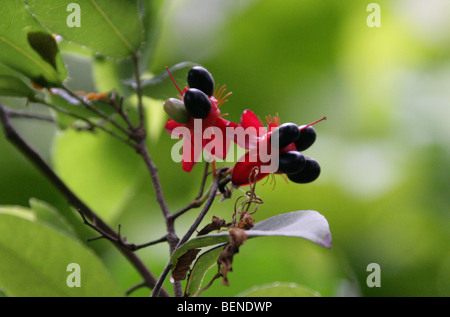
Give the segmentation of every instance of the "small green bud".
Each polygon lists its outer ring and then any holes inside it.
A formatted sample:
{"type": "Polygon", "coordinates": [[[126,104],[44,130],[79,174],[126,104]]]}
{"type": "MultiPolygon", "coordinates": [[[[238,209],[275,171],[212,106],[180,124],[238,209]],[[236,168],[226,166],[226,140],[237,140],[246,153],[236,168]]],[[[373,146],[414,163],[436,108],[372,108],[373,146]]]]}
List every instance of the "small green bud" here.
{"type": "Polygon", "coordinates": [[[178,123],[182,124],[185,123],[189,122],[190,118],[190,115],[186,109],[185,105],[184,105],[183,101],[180,100],[175,98],[169,98],[164,102],[163,106],[165,111],[171,119],[178,123]]]}

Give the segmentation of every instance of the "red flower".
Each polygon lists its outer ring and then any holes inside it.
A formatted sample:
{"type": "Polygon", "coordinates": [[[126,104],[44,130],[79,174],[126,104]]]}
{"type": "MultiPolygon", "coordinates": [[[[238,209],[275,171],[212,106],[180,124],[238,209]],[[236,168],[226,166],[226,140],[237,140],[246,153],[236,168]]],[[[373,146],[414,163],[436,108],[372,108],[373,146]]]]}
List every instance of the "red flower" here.
{"type": "Polygon", "coordinates": [[[262,144],[267,143],[268,139],[273,129],[279,126],[279,119],[276,117],[268,120],[268,127],[266,129],[259,118],[251,110],[247,109],[243,113],[241,117],[241,127],[245,129],[249,135],[249,139],[251,139],[248,144],[241,144],[242,147],[249,149],[249,151],[243,156],[242,156],[234,166],[232,172],[232,184],[240,186],[247,185],[251,182],[260,180],[271,173],[263,173],[261,168],[264,164],[261,159],[260,152],[262,148],[262,144]],[[256,172],[257,167],[257,174],[251,174],[256,172]]]}
{"type": "MultiPolygon", "coordinates": [[[[182,123],[177,122],[172,119],[168,120],[165,126],[166,131],[176,138],[184,138],[182,152],[182,167],[184,171],[190,172],[200,157],[203,149],[209,153],[215,158],[222,159],[226,157],[230,144],[230,139],[226,137],[226,128],[231,127],[235,128],[239,125],[224,119],[219,109],[226,99],[232,92],[225,94],[225,86],[215,89],[213,95],[207,95],[200,90],[192,87],[198,82],[198,78],[194,78],[191,88],[185,87],[182,92],[176,84],[170,72],[169,73],[180,93],[179,98],[185,103],[189,113],[186,122],[182,123]],[[199,96],[204,99],[190,101],[187,97],[191,98],[189,92],[194,92],[194,98],[199,96]],[[203,103],[206,104],[206,110],[196,106],[203,103]],[[192,106],[194,106],[198,108],[193,110],[198,112],[193,114],[192,106]]],[[[192,69],[188,75],[188,84],[192,74],[197,75],[196,70],[204,73],[199,75],[204,75],[205,69],[197,67],[192,69]]],[[[202,83],[212,81],[212,78],[200,78],[202,83]]],[[[214,81],[212,85],[214,88],[214,81]]]]}
{"type": "Polygon", "coordinates": [[[251,182],[255,182],[260,180],[272,173],[281,174],[286,173],[291,180],[300,183],[304,183],[309,182],[317,178],[320,168],[315,160],[304,157],[298,150],[305,149],[311,145],[315,139],[311,141],[308,133],[300,139],[301,131],[307,129],[314,124],[325,119],[325,117],[311,124],[299,127],[292,123],[288,123],[281,125],[278,117],[267,117],[268,125],[266,130],[261,121],[252,111],[247,109],[243,113],[241,117],[241,125],[249,135],[250,142],[241,145],[250,150],[244,156],[240,158],[233,168],[231,178],[234,185],[240,186],[247,185],[251,182]],[[303,172],[304,168],[307,175],[301,175],[302,180],[298,177],[291,177],[293,174],[298,175],[298,172],[303,172]],[[309,142],[306,146],[305,142],[309,142]]]}

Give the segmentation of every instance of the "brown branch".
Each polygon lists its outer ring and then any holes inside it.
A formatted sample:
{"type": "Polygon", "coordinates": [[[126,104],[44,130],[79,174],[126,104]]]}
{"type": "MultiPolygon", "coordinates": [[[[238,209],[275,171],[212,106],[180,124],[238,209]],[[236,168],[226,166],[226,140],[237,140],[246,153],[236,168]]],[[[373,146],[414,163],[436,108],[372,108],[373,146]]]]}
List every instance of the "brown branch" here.
{"type": "MultiPolygon", "coordinates": [[[[207,213],[211,207],[213,202],[214,202],[221,178],[222,174],[229,168],[227,167],[223,167],[217,171],[217,175],[212,185],[211,191],[205,204],[198,216],[192,225],[180,241],[178,242],[174,251],[186,242],[189,241],[188,240],[196,230],[207,213]]],[[[169,273],[172,267],[171,261],[170,260],[161,274],[152,292],[151,297],[157,297],[164,281],[169,273]]],[[[172,250],[171,254],[174,252],[172,250]]]]}
{"type": "MultiPolygon", "coordinates": [[[[32,162],[35,166],[53,185],[65,197],[69,204],[77,210],[85,219],[90,221],[94,225],[96,229],[100,230],[105,234],[117,240],[111,241],[116,248],[122,253],[141,275],[145,283],[149,288],[153,288],[156,284],[156,279],[139,257],[123,243],[119,235],[82,201],[75,195],[44,160],[37,151],[36,151],[22,138],[13,125],[10,119],[9,110],[0,104],[0,121],[3,127],[6,137],[26,158],[32,162]]],[[[161,290],[163,296],[170,296],[165,290],[161,290]]]]}
{"type": "Polygon", "coordinates": [[[164,217],[166,222],[170,215],[170,212],[165,200],[164,197],[160,182],[157,168],[154,163],[148,151],[148,149],[144,141],[142,141],[136,145],[136,149],[143,159],[146,166],[150,174],[155,192],[156,198],[164,217]]]}
{"type": "Polygon", "coordinates": [[[135,250],[137,250],[153,245],[163,242],[167,241],[168,240],[167,235],[164,236],[158,239],[145,243],[137,245],[135,245],[135,250]]]}
{"type": "MultiPolygon", "coordinates": [[[[129,124],[129,128],[132,132],[131,137],[135,140],[137,144],[135,148],[142,157],[151,177],[157,201],[159,205],[166,224],[167,233],[166,237],[169,245],[170,254],[172,254],[179,240],[175,232],[174,222],[170,220],[171,214],[164,197],[159,178],[158,171],[151,157],[145,142],[146,137],[145,120],[145,112],[143,104],[143,97],[142,86],[139,67],[139,58],[137,54],[132,56],[134,65],[135,85],[138,102],[139,126],[136,128],[129,124]]],[[[182,296],[182,288],[180,280],[173,283],[174,295],[178,297],[182,296]]]]}
{"type": "Polygon", "coordinates": [[[9,110],[9,114],[10,118],[17,118],[30,119],[34,119],[49,122],[53,123],[56,121],[51,116],[43,115],[42,114],[30,113],[26,111],[18,110],[11,110],[13,109],[9,110]]]}
{"type": "Polygon", "coordinates": [[[61,88],[71,96],[80,102],[83,106],[104,119],[108,122],[109,122],[118,129],[125,134],[131,137],[132,133],[125,128],[114,120],[111,119],[108,115],[85,100],[79,96],[68,87],[64,85],[61,88]]]}
{"type": "Polygon", "coordinates": [[[228,169],[228,167],[223,167],[217,171],[216,179],[215,180],[212,186],[210,194],[203,208],[190,228],[179,242],[177,246],[177,248],[186,242],[192,235],[196,230],[200,224],[206,214],[209,210],[211,206],[214,201],[221,179],[222,173],[228,169]]]}
{"type": "MultiPolygon", "coordinates": [[[[51,104],[42,99],[34,97],[31,101],[50,108],[56,111],[70,116],[75,119],[80,120],[84,122],[88,125],[90,131],[91,129],[97,128],[107,133],[123,142],[129,146],[134,147],[135,144],[130,141],[132,140],[125,138],[118,134],[113,131],[106,128],[102,125],[94,122],[84,117],[74,113],[68,110],[51,104]]],[[[129,135],[129,133],[126,134],[129,135]]],[[[10,111],[12,110],[7,110],[10,111]]]]}
{"type": "Polygon", "coordinates": [[[110,105],[111,105],[122,118],[126,123],[131,131],[135,131],[136,129],[135,125],[133,123],[130,119],[127,112],[125,111],[123,106],[124,98],[125,97],[120,97],[119,104],[117,104],[116,100],[117,96],[115,91],[112,91],[110,100],[105,101],[110,105]]]}

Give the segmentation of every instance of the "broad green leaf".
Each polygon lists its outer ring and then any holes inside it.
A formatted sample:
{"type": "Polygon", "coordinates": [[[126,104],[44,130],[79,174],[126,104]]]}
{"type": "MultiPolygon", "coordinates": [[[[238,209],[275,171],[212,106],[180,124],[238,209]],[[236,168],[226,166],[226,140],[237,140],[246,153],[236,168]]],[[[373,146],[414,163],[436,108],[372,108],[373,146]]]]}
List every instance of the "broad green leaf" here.
{"type": "Polygon", "coordinates": [[[256,223],[252,229],[248,231],[249,237],[258,236],[277,236],[298,237],[307,239],[323,247],[331,248],[332,242],[331,234],[328,223],[325,217],[316,211],[310,210],[303,210],[288,213],[280,214],[260,222],[256,223]]]}
{"type": "Polygon", "coordinates": [[[144,31],[144,38],[143,43],[141,49],[141,56],[140,63],[141,69],[145,70],[151,68],[148,66],[152,64],[152,58],[156,47],[158,42],[158,38],[161,33],[161,29],[165,18],[166,18],[166,14],[158,14],[161,12],[166,12],[163,7],[166,5],[172,5],[164,0],[142,0],[141,12],[142,20],[144,31]]]}
{"type": "Polygon", "coordinates": [[[2,15],[0,21],[0,62],[9,67],[23,74],[42,87],[53,87],[60,86],[66,75],[66,71],[62,59],[55,42],[51,35],[36,21],[26,9],[22,0],[0,0],[0,6],[2,9],[2,15]]]}
{"type": "Polygon", "coordinates": [[[188,279],[185,292],[186,296],[193,296],[198,293],[201,289],[202,283],[207,272],[217,264],[218,257],[223,250],[224,246],[219,246],[210,249],[206,251],[199,255],[190,273],[188,279]]]}
{"type": "Polygon", "coordinates": [[[272,284],[256,286],[237,295],[237,297],[321,297],[320,293],[317,292],[303,286],[299,285],[295,283],[287,283],[277,282],[272,284]]]}
{"type": "Polygon", "coordinates": [[[29,6],[30,10],[38,21],[51,31],[60,35],[66,40],[85,46],[94,52],[102,55],[114,57],[124,57],[129,56],[137,52],[141,44],[143,31],[138,9],[138,0],[132,0],[115,1],[105,0],[78,0],[73,2],[64,0],[43,1],[33,0],[24,0],[29,6]]]}
{"type": "MultiPolygon", "coordinates": [[[[321,214],[316,211],[310,210],[302,210],[278,215],[259,222],[250,230],[245,231],[249,238],[265,236],[275,236],[298,237],[307,239],[321,246],[331,248],[331,234],[327,220],[321,214]]],[[[177,249],[173,254],[171,258],[171,263],[176,264],[178,258],[190,249],[199,248],[222,243],[229,242],[229,232],[219,232],[221,233],[210,234],[193,238],[177,249]]]]}
{"type": "Polygon", "coordinates": [[[26,98],[30,97],[34,95],[34,91],[24,82],[20,79],[16,77],[8,75],[0,75],[0,96],[20,97],[24,97],[26,98]]]}
{"type": "MultiPolygon", "coordinates": [[[[167,71],[162,69],[160,74],[147,78],[142,81],[142,87],[144,95],[155,99],[162,99],[164,100],[170,97],[177,97],[178,92],[167,71]]],[[[170,67],[169,69],[177,82],[181,89],[186,83],[186,76],[188,71],[194,66],[199,65],[191,62],[183,62],[170,67]]]]}
{"type": "Polygon", "coordinates": [[[44,60],[48,63],[53,66],[53,68],[57,69],[56,61],[58,53],[58,47],[56,41],[53,36],[45,32],[37,31],[39,32],[29,32],[27,35],[27,39],[29,44],[41,57],[44,60]]]}
{"type": "Polygon", "coordinates": [[[82,296],[89,297],[112,296],[124,296],[102,262],[93,252],[78,241],[36,220],[35,216],[28,209],[17,207],[0,207],[0,259],[0,286],[8,296],[31,297],[53,297],[82,296]],[[69,287],[67,281],[73,271],[67,270],[70,263],[77,263],[80,267],[80,287],[69,287]]]}
{"type": "Polygon", "coordinates": [[[36,217],[39,221],[47,224],[62,232],[66,233],[71,236],[75,236],[75,233],[72,227],[60,213],[54,207],[43,201],[41,201],[35,198],[31,198],[29,202],[31,208],[36,217]]]}
{"type": "Polygon", "coordinates": [[[8,67],[0,62],[0,96],[19,97],[24,97],[28,98],[33,96],[36,92],[26,83],[30,83],[28,79],[20,73],[8,67]]]}
{"type": "Polygon", "coordinates": [[[101,131],[97,133],[81,132],[67,129],[55,138],[53,161],[55,170],[73,191],[105,220],[111,220],[120,213],[127,202],[134,197],[136,188],[147,174],[145,173],[144,166],[139,157],[132,149],[120,141],[101,131]]]}

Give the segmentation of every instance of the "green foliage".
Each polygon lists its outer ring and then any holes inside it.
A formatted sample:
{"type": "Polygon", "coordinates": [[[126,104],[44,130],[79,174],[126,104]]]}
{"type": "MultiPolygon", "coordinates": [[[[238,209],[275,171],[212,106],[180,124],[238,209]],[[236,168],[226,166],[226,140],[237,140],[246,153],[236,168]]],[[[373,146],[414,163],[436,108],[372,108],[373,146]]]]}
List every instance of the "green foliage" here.
{"type": "Polygon", "coordinates": [[[0,61],[5,65],[25,75],[38,85],[45,87],[60,86],[66,77],[66,73],[61,56],[58,52],[55,46],[55,41],[50,39],[51,35],[39,24],[25,8],[24,3],[20,0],[1,0],[0,5],[2,8],[2,19],[0,19],[0,61]],[[36,43],[36,36],[39,36],[52,46],[51,51],[44,51],[47,49],[36,43]]]}
{"type": "Polygon", "coordinates": [[[72,130],[68,130],[58,136],[54,143],[53,161],[55,169],[65,182],[105,220],[112,221],[122,212],[126,203],[134,197],[134,192],[146,175],[143,165],[136,154],[120,142],[103,133],[96,135],[82,133],[72,130]]]}
{"type": "MultiPolygon", "coordinates": [[[[327,247],[331,247],[331,234],[326,219],[316,211],[307,210],[309,211],[299,211],[281,214],[257,223],[251,230],[246,231],[248,238],[268,236],[275,236],[298,237],[307,239],[319,245],[327,247]]],[[[193,238],[178,248],[172,255],[171,260],[172,264],[176,264],[177,259],[182,255],[189,250],[218,244],[226,242],[229,242],[229,232],[219,232],[221,233],[210,234],[193,238]]]]}
{"type": "Polygon", "coordinates": [[[211,248],[199,255],[190,272],[188,278],[185,294],[187,296],[196,296],[201,290],[202,285],[205,277],[209,270],[217,265],[217,260],[223,250],[224,246],[222,245],[215,247],[211,248]]]}
{"type": "MultiPolygon", "coordinates": [[[[73,87],[92,82],[89,92],[115,92],[124,98],[124,109],[137,121],[136,83],[133,60],[140,59],[149,148],[157,167],[170,210],[181,208],[196,195],[202,167],[197,166],[188,174],[168,158],[174,142],[164,130],[163,100],[178,94],[163,66],[170,66],[178,85],[185,86],[188,68],[201,64],[209,69],[219,85],[225,84],[233,93],[220,110],[237,123],[243,110],[249,108],[262,118],[279,113],[282,122],[305,124],[327,115],[329,120],[317,126],[318,145],[304,153],[320,160],[323,169],[319,180],[308,186],[289,185],[280,177],[256,187],[257,194],[265,200],[254,216],[256,224],[248,236],[269,238],[247,240],[234,260],[229,288],[215,282],[204,294],[208,296],[449,296],[448,173],[448,99],[449,28],[437,27],[446,21],[436,12],[446,12],[442,4],[430,4],[437,16],[428,17],[414,4],[381,0],[382,28],[366,27],[367,2],[345,1],[277,1],[263,0],[238,2],[204,0],[194,4],[189,1],[79,0],[81,27],[69,27],[67,21],[75,18],[64,0],[0,0],[0,102],[9,107],[48,115],[56,120],[59,127],[50,130],[46,124],[14,119],[19,131],[39,149],[65,183],[113,228],[121,224],[129,242],[152,240],[164,234],[163,222],[145,166],[135,151],[97,126],[125,135],[109,119],[123,123],[109,102],[90,100],[107,118],[83,106],[81,102],[65,91],[63,85],[73,87]],[[304,212],[278,215],[282,212],[301,208],[320,210],[328,220],[320,229],[303,218],[304,212]],[[382,288],[366,287],[367,265],[373,262],[381,264],[382,288]],[[321,248],[297,236],[327,246],[328,222],[333,232],[333,249],[321,248]],[[91,71],[76,77],[71,70],[81,64],[91,71]],[[31,82],[43,87],[60,87],[57,93],[32,88],[31,82]],[[89,118],[97,127],[90,127],[78,117],[89,118]],[[62,36],[63,42],[55,41],[52,33],[62,36]],[[79,131],[74,128],[90,128],[94,131],[79,131]],[[77,58],[77,65],[68,56],[77,58]]],[[[0,132],[0,273],[0,296],[121,296],[123,290],[138,282],[135,270],[104,243],[83,244],[84,239],[94,237],[91,229],[79,230],[64,210],[67,202],[6,142],[4,133],[0,132]],[[68,288],[66,264],[77,262],[82,268],[82,288],[68,288]]],[[[193,297],[216,273],[217,256],[229,240],[228,231],[192,238],[172,255],[173,265],[188,249],[203,248],[191,265],[184,292],[193,297]]],[[[141,255],[158,272],[167,264],[167,249],[159,245],[141,255]]],[[[228,220],[234,211],[234,200],[216,201],[209,213],[228,220]]],[[[197,215],[195,210],[178,219],[177,233],[185,232],[197,215]]],[[[148,296],[146,288],[136,294],[148,296]]],[[[322,225],[325,217],[315,214],[322,225]]]]}
{"type": "Polygon", "coordinates": [[[33,90],[20,79],[16,77],[7,75],[0,75],[0,96],[23,97],[27,98],[34,94],[33,90]]]}
{"type": "Polygon", "coordinates": [[[80,22],[80,26],[69,27],[67,21],[76,18],[70,14],[77,14],[77,9],[68,7],[68,2],[64,0],[48,1],[26,0],[30,11],[46,28],[68,40],[87,47],[95,53],[107,56],[116,57],[124,57],[129,56],[137,52],[141,44],[143,30],[140,21],[138,9],[138,1],[129,0],[125,1],[89,0],[81,0],[75,3],[79,6],[80,22]],[[54,17],[67,17],[67,19],[54,17]]]}
{"type": "Polygon", "coordinates": [[[49,226],[42,218],[42,209],[38,215],[28,209],[20,207],[1,207],[0,214],[0,255],[3,260],[0,264],[0,284],[8,296],[31,296],[35,297],[40,296],[60,297],[73,296],[123,296],[121,292],[99,258],[89,249],[77,240],[56,229],[53,225],[49,226]],[[81,287],[68,287],[66,280],[69,274],[66,269],[70,263],[78,263],[82,271],[81,287]]]}

